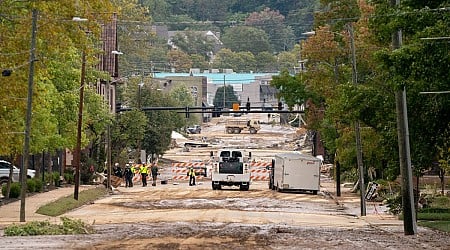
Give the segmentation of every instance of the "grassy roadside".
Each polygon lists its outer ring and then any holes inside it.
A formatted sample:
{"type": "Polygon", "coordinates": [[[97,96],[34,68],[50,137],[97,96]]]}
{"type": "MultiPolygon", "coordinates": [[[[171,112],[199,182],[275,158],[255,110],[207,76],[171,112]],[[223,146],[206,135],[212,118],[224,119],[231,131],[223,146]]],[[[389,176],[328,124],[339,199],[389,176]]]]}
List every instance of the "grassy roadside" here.
{"type": "Polygon", "coordinates": [[[45,205],[39,208],[36,213],[49,216],[59,216],[69,211],[82,206],[90,203],[104,196],[108,193],[108,190],[102,186],[90,189],[79,192],[78,200],[73,199],[73,195],[66,196],[55,201],[45,205]]]}
{"type": "MultiPolygon", "coordinates": [[[[430,211],[426,211],[428,212],[421,212],[417,213],[418,225],[439,230],[439,231],[450,232],[450,213],[448,212],[430,211]]],[[[449,209],[444,209],[447,210],[449,209]]]]}
{"type": "Polygon", "coordinates": [[[419,225],[421,226],[430,228],[445,232],[450,232],[450,221],[419,221],[418,224],[419,225]]]}

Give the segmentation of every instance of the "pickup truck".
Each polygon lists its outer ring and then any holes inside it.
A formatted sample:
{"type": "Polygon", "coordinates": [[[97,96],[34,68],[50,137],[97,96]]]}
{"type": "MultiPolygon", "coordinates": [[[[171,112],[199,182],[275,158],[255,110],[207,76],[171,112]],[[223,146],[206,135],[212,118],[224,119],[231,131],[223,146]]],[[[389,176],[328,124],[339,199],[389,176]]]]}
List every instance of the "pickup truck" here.
{"type": "MultiPolygon", "coordinates": [[[[9,162],[8,161],[0,160],[0,186],[7,182],[9,178],[10,169],[11,165],[13,168],[13,172],[12,181],[14,182],[18,182],[19,180],[20,169],[13,165],[9,162]]],[[[35,170],[28,169],[27,172],[27,178],[33,178],[35,175],[35,170]]]]}

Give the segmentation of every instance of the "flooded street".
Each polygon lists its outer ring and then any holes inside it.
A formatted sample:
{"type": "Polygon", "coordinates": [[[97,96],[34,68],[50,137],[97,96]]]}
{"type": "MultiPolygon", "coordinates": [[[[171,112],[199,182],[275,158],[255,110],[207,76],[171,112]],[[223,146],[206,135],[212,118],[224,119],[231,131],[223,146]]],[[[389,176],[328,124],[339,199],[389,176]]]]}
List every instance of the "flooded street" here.
{"type": "MultiPolygon", "coordinates": [[[[0,237],[0,243],[4,249],[27,249],[31,247],[38,249],[349,249],[353,248],[374,249],[448,249],[450,242],[448,235],[419,227],[419,233],[414,236],[404,236],[402,222],[386,214],[375,215],[373,211],[368,211],[368,219],[362,218],[352,213],[357,204],[351,195],[338,201],[322,192],[317,195],[297,193],[280,193],[268,189],[265,182],[252,183],[250,191],[239,191],[238,189],[212,190],[209,182],[204,182],[197,186],[190,186],[186,183],[159,185],[155,187],[137,187],[129,188],[121,187],[112,195],[68,213],[64,216],[83,220],[93,226],[97,233],[90,235],[11,237],[0,237]]],[[[326,182],[322,189],[327,190],[326,182]]]]}
{"type": "MultiPolygon", "coordinates": [[[[413,236],[404,236],[403,222],[388,214],[385,206],[375,203],[367,203],[367,216],[361,217],[359,194],[350,193],[350,189],[342,187],[342,197],[334,197],[335,185],[332,179],[325,174],[320,177],[320,190],[316,196],[310,193],[282,193],[269,189],[268,182],[263,180],[251,182],[249,191],[240,191],[238,187],[225,187],[221,190],[213,190],[209,177],[198,177],[196,186],[189,186],[187,181],[182,179],[173,179],[173,172],[170,165],[161,165],[161,178],[168,178],[168,184],[143,187],[137,182],[133,188],[118,187],[112,194],[87,205],[64,214],[64,216],[81,220],[93,226],[95,234],[83,235],[12,237],[0,237],[0,249],[199,249],[450,249],[450,235],[420,227],[417,234],[413,236]]],[[[276,153],[300,147],[307,153],[309,149],[298,144],[298,140],[306,140],[294,129],[277,126],[265,125],[257,135],[244,134],[230,135],[223,133],[224,127],[218,124],[214,126],[202,127],[202,134],[185,140],[195,140],[203,135],[210,144],[205,148],[191,148],[187,151],[181,147],[174,148],[165,154],[164,158],[179,161],[208,161],[210,151],[225,146],[243,147],[252,152],[253,157],[258,161],[270,159],[276,153]]],[[[55,223],[59,222],[59,218],[53,218],[55,223]]]]}

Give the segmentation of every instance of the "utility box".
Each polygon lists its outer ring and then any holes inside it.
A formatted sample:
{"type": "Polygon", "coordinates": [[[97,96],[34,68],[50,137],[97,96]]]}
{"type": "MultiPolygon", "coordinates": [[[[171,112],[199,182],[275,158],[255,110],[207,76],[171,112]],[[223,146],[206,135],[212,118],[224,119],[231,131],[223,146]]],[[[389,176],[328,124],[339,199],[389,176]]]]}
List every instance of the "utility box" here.
{"type": "Polygon", "coordinates": [[[270,174],[269,187],[271,189],[279,191],[307,191],[316,194],[320,189],[320,175],[321,159],[311,156],[295,152],[285,153],[277,154],[272,162],[270,174]]]}

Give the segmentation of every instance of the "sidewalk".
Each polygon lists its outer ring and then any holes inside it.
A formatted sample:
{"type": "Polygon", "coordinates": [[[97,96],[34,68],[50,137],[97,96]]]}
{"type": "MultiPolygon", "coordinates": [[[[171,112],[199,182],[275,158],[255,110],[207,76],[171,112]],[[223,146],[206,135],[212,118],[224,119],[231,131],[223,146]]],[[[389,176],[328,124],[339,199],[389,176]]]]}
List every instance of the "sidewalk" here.
{"type": "Polygon", "coordinates": [[[332,181],[325,181],[321,183],[321,191],[326,192],[334,199],[336,203],[345,207],[349,214],[359,218],[360,219],[373,226],[391,226],[395,227],[399,226],[403,226],[403,221],[398,219],[397,216],[392,215],[387,212],[387,207],[382,205],[381,206],[381,202],[366,202],[366,215],[361,217],[361,199],[360,195],[356,193],[352,193],[350,188],[341,187],[341,196],[339,197],[335,196],[336,192],[336,183],[332,181]]]}
{"type": "MultiPolygon", "coordinates": [[[[54,201],[58,199],[69,195],[73,195],[74,191],[74,187],[73,186],[69,187],[65,187],[59,188],[46,192],[36,194],[32,196],[26,197],[25,202],[25,218],[26,222],[35,221],[43,221],[48,220],[59,223],[59,218],[55,217],[47,216],[35,213],[39,208],[44,205],[54,201]]],[[[20,212],[21,200],[13,202],[0,206],[0,229],[4,228],[4,227],[14,223],[20,223],[20,212]]],[[[79,192],[91,188],[95,188],[95,186],[80,186],[79,192]]]]}

